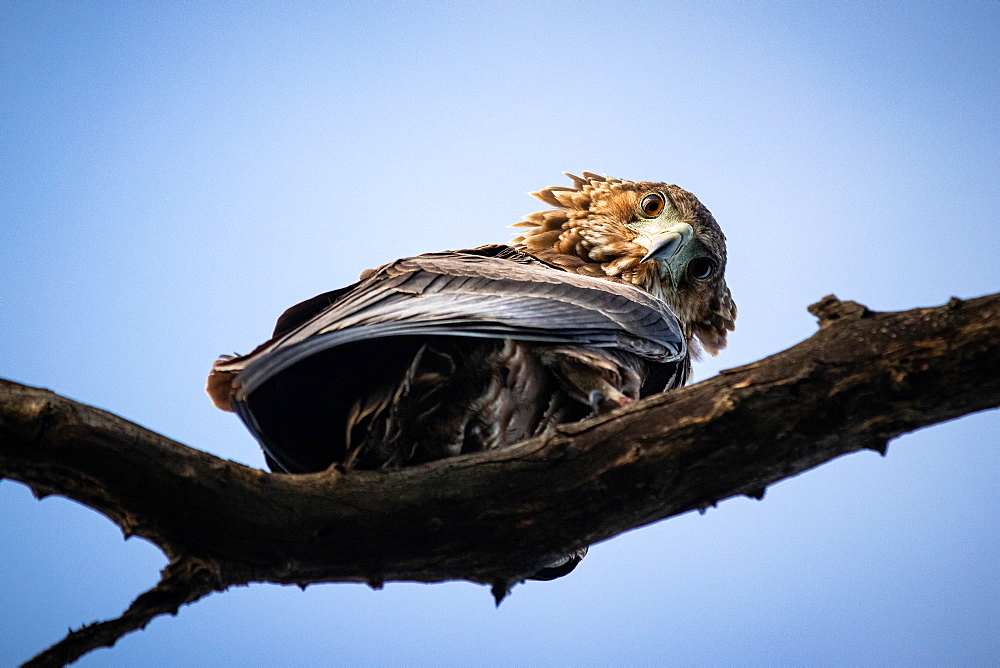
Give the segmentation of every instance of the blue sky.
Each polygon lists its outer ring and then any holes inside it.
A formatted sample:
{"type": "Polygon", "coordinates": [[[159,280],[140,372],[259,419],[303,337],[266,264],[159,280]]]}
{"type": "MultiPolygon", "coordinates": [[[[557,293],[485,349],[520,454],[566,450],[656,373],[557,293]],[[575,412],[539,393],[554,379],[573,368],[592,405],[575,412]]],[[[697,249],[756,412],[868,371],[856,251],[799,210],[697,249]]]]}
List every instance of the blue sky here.
{"type": "MultiPolygon", "coordinates": [[[[1000,5],[994,2],[818,3],[252,3],[0,2],[0,8],[0,376],[56,390],[223,457],[262,467],[258,448],[235,417],[215,410],[202,392],[204,375],[217,354],[248,350],[267,337],[277,315],[290,304],[353,281],[360,270],[406,255],[506,241],[520,216],[545,207],[524,193],[565,181],[560,172],[589,170],[628,179],[673,181],[699,195],[730,238],[728,278],[741,313],[728,350],[696,366],[697,379],[778,352],[816,330],[806,307],[830,292],[883,311],[931,305],[1000,289],[998,102],[1000,5]]],[[[472,584],[287,587],[256,585],[213,596],[83,659],[78,666],[289,665],[994,665],[1000,661],[999,416],[994,410],[893,441],[885,460],[870,452],[852,455],[770,488],[763,502],[735,499],[598,544],[572,577],[518,587],[497,611],[486,589],[472,584]]],[[[126,542],[106,519],[63,498],[36,502],[24,486],[0,482],[0,665],[20,662],[81,624],[118,615],[136,594],[154,584],[164,557],[140,538],[126,542]]]]}

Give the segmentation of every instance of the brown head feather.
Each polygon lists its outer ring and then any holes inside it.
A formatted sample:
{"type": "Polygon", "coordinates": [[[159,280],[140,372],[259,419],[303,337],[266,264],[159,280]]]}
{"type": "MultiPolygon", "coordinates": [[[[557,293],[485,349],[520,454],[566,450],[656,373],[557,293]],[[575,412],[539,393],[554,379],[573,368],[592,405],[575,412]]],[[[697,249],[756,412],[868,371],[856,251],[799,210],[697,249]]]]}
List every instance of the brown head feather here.
{"type": "Polygon", "coordinates": [[[709,210],[691,193],[675,185],[650,182],[634,182],[583,172],[582,177],[566,173],[574,187],[552,186],[530,194],[557,209],[530,214],[513,227],[523,228],[512,241],[518,248],[571,272],[635,284],[666,301],[681,321],[693,354],[697,355],[699,345],[713,355],[725,346],[728,332],[733,330],[737,309],[725,281],[726,252],[725,237],[709,210]],[[692,246],[713,263],[714,272],[702,281],[690,276],[691,272],[668,273],[658,259],[642,260],[650,250],[650,239],[666,224],[686,223],[693,229],[692,246]],[[664,214],[655,220],[641,214],[640,202],[651,193],[664,197],[664,214]]]}

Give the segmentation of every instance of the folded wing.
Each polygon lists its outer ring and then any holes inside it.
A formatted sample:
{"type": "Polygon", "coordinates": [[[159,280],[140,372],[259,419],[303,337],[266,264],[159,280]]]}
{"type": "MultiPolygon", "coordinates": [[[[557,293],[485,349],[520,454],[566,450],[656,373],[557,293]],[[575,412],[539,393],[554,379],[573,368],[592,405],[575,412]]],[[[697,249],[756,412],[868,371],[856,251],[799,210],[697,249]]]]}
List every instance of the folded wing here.
{"type": "MultiPolygon", "coordinates": [[[[523,415],[525,407],[498,412],[495,420],[526,424],[471,447],[485,427],[472,425],[478,416],[428,431],[422,423],[416,431],[445,434],[440,456],[489,446],[539,431],[530,421],[552,420],[567,413],[553,410],[553,386],[578,400],[603,387],[601,378],[613,379],[637,373],[640,396],[682,384],[690,364],[679,324],[665,303],[631,285],[568,273],[506,246],[490,246],[477,249],[430,254],[394,261],[352,286],[314,298],[288,310],[279,321],[273,338],[248,355],[215,362],[208,389],[217,405],[235,410],[262,444],[273,468],[294,472],[320,469],[339,461],[367,461],[356,449],[365,439],[397,437],[397,449],[427,449],[397,431],[420,415],[401,416],[403,402],[426,419],[445,420],[444,400],[460,403],[484,385],[481,400],[548,403],[523,415]],[[524,389],[527,379],[506,378],[523,366],[535,386],[524,389]],[[526,355],[534,355],[536,362],[516,362],[526,355]]],[[[462,411],[489,414],[494,406],[472,401],[462,411]]],[[[398,465],[414,461],[401,455],[390,463],[398,465]]],[[[386,466],[385,456],[369,466],[386,466]]]]}

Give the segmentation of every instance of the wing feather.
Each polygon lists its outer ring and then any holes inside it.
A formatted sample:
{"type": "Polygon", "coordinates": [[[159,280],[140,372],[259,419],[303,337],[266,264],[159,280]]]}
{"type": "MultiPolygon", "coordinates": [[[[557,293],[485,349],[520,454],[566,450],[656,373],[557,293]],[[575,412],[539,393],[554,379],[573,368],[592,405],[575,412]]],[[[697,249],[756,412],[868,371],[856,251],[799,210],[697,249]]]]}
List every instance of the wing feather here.
{"type": "Polygon", "coordinates": [[[396,261],[381,268],[367,279],[345,289],[317,297],[289,310],[284,325],[277,328],[280,334],[250,354],[217,363],[216,372],[240,375],[235,400],[243,401],[256,387],[295,363],[326,350],[357,341],[387,337],[437,335],[493,338],[618,348],[656,362],[670,363],[687,355],[680,325],[665,303],[633,286],[568,273],[504,245],[424,255],[396,261]]]}

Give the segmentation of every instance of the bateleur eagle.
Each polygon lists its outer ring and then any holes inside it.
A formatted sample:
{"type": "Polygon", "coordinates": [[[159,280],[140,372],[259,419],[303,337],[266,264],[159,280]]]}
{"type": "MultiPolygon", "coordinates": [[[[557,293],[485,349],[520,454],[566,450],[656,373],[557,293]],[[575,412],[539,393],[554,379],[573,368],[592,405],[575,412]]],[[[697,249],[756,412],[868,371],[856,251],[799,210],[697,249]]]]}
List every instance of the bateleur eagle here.
{"type": "MultiPolygon", "coordinates": [[[[584,172],[582,177],[571,175],[573,187],[549,187],[532,194],[556,209],[531,214],[515,225],[521,232],[510,244],[427,254],[395,261],[363,274],[359,282],[294,305],[279,318],[272,338],[247,355],[215,361],[206,388],[216,407],[237,413],[261,445],[271,470],[290,473],[316,472],[334,465],[357,469],[389,469],[510,445],[544,433],[560,423],[579,420],[651,394],[681,386],[689,376],[691,356],[703,349],[715,355],[724,345],[738,313],[725,281],[726,239],[708,209],[692,194],[672,184],[626,181],[584,172]]],[[[540,568],[534,579],[549,579],[568,573],[582,557],[583,550],[540,568]]]]}

